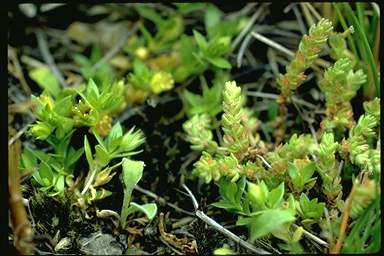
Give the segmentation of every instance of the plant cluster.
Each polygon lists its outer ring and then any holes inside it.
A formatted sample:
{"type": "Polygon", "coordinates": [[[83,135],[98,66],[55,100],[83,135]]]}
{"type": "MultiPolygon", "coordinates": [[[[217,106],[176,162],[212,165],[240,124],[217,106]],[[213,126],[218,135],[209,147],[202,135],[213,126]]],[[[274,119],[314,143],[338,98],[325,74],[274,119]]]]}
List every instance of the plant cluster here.
{"type": "Polygon", "coordinates": [[[130,157],[141,152],[136,150],[144,141],[144,136],[142,132],[133,128],[124,133],[120,123],[116,122],[112,127],[112,113],[123,106],[122,83],[107,84],[104,88],[99,88],[91,78],[87,84],[75,89],[70,88],[60,89],[56,91],[50,85],[46,75],[44,78],[46,89],[39,97],[32,96],[35,103],[34,112],[37,118],[36,122],[30,126],[29,133],[31,137],[49,144],[45,150],[39,150],[25,145],[21,158],[21,169],[32,174],[32,183],[49,196],[53,196],[70,198],[74,204],[85,211],[96,201],[109,197],[113,193],[102,187],[113,179],[117,168],[122,165],[122,171],[124,191],[124,201],[121,213],[121,222],[124,226],[128,214],[139,210],[145,213],[149,218],[153,218],[156,212],[156,204],[139,205],[130,201],[133,189],[140,180],[144,166],[144,162],[131,160],[130,157]],[[79,161],[84,155],[88,163],[88,171],[75,179],[74,170],[79,167],[79,161]],[[75,135],[84,137],[84,144],[78,148],[71,146],[75,135]],[[92,147],[88,140],[88,131],[96,140],[97,144],[92,147]],[[79,134],[79,127],[89,127],[87,134],[79,134]]]}
{"type": "MultiPolygon", "coordinates": [[[[308,33],[301,38],[297,50],[285,67],[285,72],[274,77],[278,94],[256,91],[264,101],[247,104],[247,88],[233,80],[231,59],[238,40],[244,39],[239,56],[250,38],[241,34],[250,32],[257,16],[249,18],[242,14],[246,9],[227,15],[212,3],[178,3],[168,6],[132,4],[128,10],[120,10],[113,14],[140,18],[136,21],[124,23],[130,25],[130,33],[110,51],[104,54],[102,44],[82,44],[90,47],[90,57],[77,52],[70,56],[81,79],[76,83],[70,83],[71,77],[63,84],[50,67],[36,63],[27,75],[43,89],[39,96],[31,95],[33,115],[37,118],[29,125],[21,156],[12,158],[35,191],[38,198],[48,198],[69,203],[68,212],[73,210],[89,219],[100,214],[98,203],[111,198],[122,186],[122,198],[120,214],[106,210],[105,215],[117,217],[120,224],[114,227],[128,232],[128,248],[133,245],[134,236],[142,232],[130,226],[132,213],[144,213],[148,220],[153,220],[158,212],[157,205],[146,200],[142,205],[133,193],[143,176],[145,161],[135,160],[145,142],[144,132],[117,119],[123,112],[129,112],[134,104],[150,105],[169,91],[175,90],[184,108],[172,120],[182,123],[183,137],[194,153],[188,155],[181,169],[194,161],[191,175],[199,178],[199,185],[217,185],[219,196],[211,205],[217,208],[215,212],[227,211],[236,218],[235,223],[239,230],[248,231],[248,242],[262,246],[267,240],[273,250],[292,253],[341,253],[358,252],[371,253],[380,249],[381,244],[380,173],[380,98],[372,96],[370,89],[374,85],[379,96],[379,80],[371,50],[377,43],[377,35],[367,38],[364,33],[371,24],[377,29],[379,16],[374,12],[370,18],[363,19],[364,5],[357,3],[357,18],[348,4],[333,4],[344,32],[333,31],[338,25],[325,18],[310,26],[308,33]],[[311,88],[307,96],[319,101],[324,110],[316,112],[323,117],[310,119],[296,104],[300,101],[312,107],[313,113],[320,108],[295,95],[299,91],[304,90],[309,71],[314,71],[317,88],[311,88]],[[361,104],[362,115],[356,118],[356,108],[352,102],[361,90],[368,100],[361,104]],[[357,32],[364,43],[355,45],[351,37],[357,32]],[[287,106],[293,102],[299,115],[292,115],[287,106]],[[267,104],[267,121],[258,107],[267,104]],[[191,18],[202,14],[203,23],[191,18]],[[347,16],[347,22],[341,15],[342,10],[347,16]],[[200,83],[200,88],[187,87],[200,83]]],[[[159,221],[159,232],[163,243],[194,252],[197,246],[186,238],[181,239],[166,231],[162,212],[159,221]]],[[[146,195],[181,212],[186,210],[147,190],[146,195]]],[[[214,254],[236,254],[235,250],[224,243],[223,248],[216,248],[214,254]]],[[[202,211],[194,202],[196,216],[201,218],[202,211]]],[[[178,155],[177,145],[165,153],[178,155]]],[[[161,179],[157,177],[151,185],[152,190],[161,179]]],[[[149,234],[153,226],[148,225],[143,231],[149,234]]],[[[192,229],[198,233],[200,229],[198,222],[192,229]]],[[[165,173],[169,180],[174,179],[173,174],[165,173]]],[[[164,116],[159,123],[169,121],[164,116]]],[[[172,160],[167,159],[166,170],[172,160]]],[[[13,153],[18,148],[10,147],[13,153]]]]}
{"type": "MultiPolygon", "coordinates": [[[[311,27],[308,35],[304,35],[294,59],[287,65],[287,73],[276,80],[284,97],[290,96],[305,79],[304,72],[316,60],[321,48],[325,46],[330,35],[331,56],[337,61],[325,71],[318,84],[325,97],[326,115],[321,123],[320,142],[310,134],[291,134],[289,140],[279,145],[269,145],[259,139],[257,143],[252,143],[250,138],[257,136],[257,130],[248,130],[249,112],[243,105],[245,100],[241,91],[234,81],[226,83],[223,92],[222,114],[220,122],[224,137],[219,143],[214,140],[212,132],[212,122],[216,119],[207,113],[197,113],[184,123],[183,127],[186,133],[186,139],[192,144],[190,149],[201,152],[201,157],[194,165],[193,174],[200,177],[207,183],[215,181],[219,188],[220,200],[212,205],[238,215],[237,225],[246,226],[249,230],[249,240],[254,241],[260,238],[273,236],[284,242],[278,245],[282,249],[291,252],[303,252],[304,248],[302,243],[304,231],[311,232],[316,226],[321,229],[329,244],[331,251],[335,251],[344,237],[343,223],[348,216],[357,220],[357,224],[351,224],[351,236],[358,236],[354,228],[364,222],[370,208],[379,197],[380,150],[374,144],[380,142],[377,127],[380,121],[380,98],[364,103],[365,114],[355,123],[353,119],[352,107],[350,101],[367,78],[362,70],[354,71],[353,58],[346,49],[344,37],[348,36],[349,31],[342,34],[334,33],[332,24],[329,20],[323,19],[311,27]],[[346,190],[341,182],[343,173],[348,169],[353,169],[353,191],[347,197],[342,193],[346,190]],[[345,136],[344,130],[349,130],[349,135],[345,136]],[[327,221],[332,221],[332,226],[326,225],[327,221]],[[353,202],[350,210],[348,201],[353,202]],[[313,197],[317,193],[320,197],[313,197]]],[[[351,239],[348,235],[345,239],[344,252],[350,245],[351,239]]],[[[377,226],[373,226],[367,233],[377,232],[377,226]]],[[[364,243],[369,238],[365,237],[358,240],[364,243]]]]}

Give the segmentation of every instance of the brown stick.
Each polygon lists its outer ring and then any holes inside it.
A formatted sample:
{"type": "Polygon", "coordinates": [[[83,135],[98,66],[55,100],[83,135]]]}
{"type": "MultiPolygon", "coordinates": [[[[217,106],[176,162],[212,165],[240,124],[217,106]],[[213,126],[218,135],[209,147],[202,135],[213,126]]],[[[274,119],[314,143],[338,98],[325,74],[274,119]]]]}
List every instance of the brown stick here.
{"type": "Polygon", "coordinates": [[[18,139],[15,143],[10,145],[8,149],[9,157],[8,156],[9,166],[8,188],[9,190],[9,204],[11,215],[12,226],[14,235],[14,243],[16,247],[20,254],[25,255],[32,254],[32,244],[31,244],[33,233],[32,229],[28,220],[26,211],[24,206],[22,202],[22,198],[19,181],[20,176],[18,167],[20,155],[21,147],[21,143],[18,139]]]}
{"type": "Polygon", "coordinates": [[[339,254],[340,252],[345,233],[346,229],[348,225],[348,221],[350,212],[352,206],[352,202],[354,194],[356,189],[356,185],[354,185],[348,197],[343,215],[342,221],[340,226],[339,235],[337,241],[335,245],[330,251],[330,253],[335,254],[339,254]]]}

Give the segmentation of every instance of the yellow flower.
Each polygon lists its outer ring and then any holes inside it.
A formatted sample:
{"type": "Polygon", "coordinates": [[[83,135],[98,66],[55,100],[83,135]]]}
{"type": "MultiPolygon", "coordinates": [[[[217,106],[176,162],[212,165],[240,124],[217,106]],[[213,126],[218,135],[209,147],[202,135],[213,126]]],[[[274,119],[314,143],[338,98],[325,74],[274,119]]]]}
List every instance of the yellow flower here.
{"type": "Polygon", "coordinates": [[[152,91],[156,94],[158,94],[164,91],[166,91],[172,89],[174,84],[174,79],[173,81],[172,75],[167,72],[159,71],[161,72],[156,72],[152,77],[150,84],[152,91]]]}
{"type": "Polygon", "coordinates": [[[143,47],[139,47],[135,50],[135,54],[139,59],[143,60],[147,59],[147,58],[149,54],[149,50],[148,52],[147,48],[143,47]]]}

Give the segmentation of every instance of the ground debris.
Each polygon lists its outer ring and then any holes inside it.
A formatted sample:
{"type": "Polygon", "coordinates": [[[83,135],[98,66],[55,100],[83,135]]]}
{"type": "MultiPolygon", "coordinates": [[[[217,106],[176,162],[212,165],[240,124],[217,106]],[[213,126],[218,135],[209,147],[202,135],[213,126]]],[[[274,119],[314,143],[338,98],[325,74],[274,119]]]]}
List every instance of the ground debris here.
{"type": "Polygon", "coordinates": [[[160,213],[159,218],[159,229],[161,237],[169,244],[175,247],[180,250],[186,254],[197,254],[197,248],[196,241],[194,240],[190,240],[186,238],[178,238],[174,235],[166,232],[164,222],[164,213],[160,213]]]}

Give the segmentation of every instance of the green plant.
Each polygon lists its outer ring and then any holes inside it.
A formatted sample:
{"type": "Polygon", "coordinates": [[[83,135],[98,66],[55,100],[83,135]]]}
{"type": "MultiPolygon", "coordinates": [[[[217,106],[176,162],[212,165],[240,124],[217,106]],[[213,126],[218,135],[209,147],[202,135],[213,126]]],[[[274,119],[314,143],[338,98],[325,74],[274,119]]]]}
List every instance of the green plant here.
{"type": "Polygon", "coordinates": [[[135,59],[133,66],[133,73],[129,73],[128,81],[136,88],[144,91],[148,91],[153,93],[158,94],[163,91],[169,90],[173,88],[174,81],[172,77],[168,72],[162,71],[154,71],[149,69],[145,64],[145,63],[138,59],[135,59]]]}
{"type": "Polygon", "coordinates": [[[362,213],[345,239],[343,247],[341,253],[367,253],[378,252],[381,247],[381,217],[380,197],[376,197],[376,199],[370,203],[370,204],[362,213]]]}
{"type": "Polygon", "coordinates": [[[351,61],[347,58],[341,58],[331,67],[326,70],[324,74],[324,78],[319,82],[319,87],[325,96],[327,109],[326,110],[327,118],[324,119],[321,124],[324,130],[328,131],[334,129],[339,132],[343,132],[345,128],[351,128],[353,121],[353,115],[352,108],[350,101],[356,94],[356,92],[360,87],[366,81],[366,77],[362,70],[353,71],[353,67],[351,61]]]}
{"type": "Polygon", "coordinates": [[[63,89],[54,94],[48,94],[49,90],[45,91],[38,97],[32,96],[35,107],[34,111],[38,119],[36,123],[31,126],[30,132],[38,139],[43,140],[47,138],[51,133],[55,132],[55,136],[59,138],[63,137],[76,127],[86,126],[96,128],[99,133],[104,136],[108,133],[111,127],[112,118],[111,117],[115,112],[120,110],[124,106],[123,95],[123,83],[114,83],[104,87],[101,91],[93,80],[89,80],[87,86],[82,86],[76,89],[68,88],[63,89]],[[80,98],[76,103],[76,98],[80,98]]]}
{"type": "Polygon", "coordinates": [[[46,192],[49,196],[64,195],[66,181],[73,176],[74,169],[79,159],[82,155],[84,151],[82,147],[76,150],[70,146],[70,139],[72,134],[68,134],[66,137],[59,139],[53,136],[46,140],[53,148],[53,152],[49,153],[28,147],[25,147],[21,157],[21,161],[20,166],[22,170],[32,172],[33,181],[38,184],[40,190],[46,192]]]}
{"type": "MultiPolygon", "coordinates": [[[[218,8],[211,4],[207,4],[208,8],[204,15],[204,31],[193,30],[193,35],[189,35],[184,31],[185,27],[185,21],[181,16],[187,12],[196,11],[202,11],[202,6],[193,7],[190,11],[187,7],[178,4],[176,10],[169,9],[161,13],[146,6],[139,6],[135,7],[136,11],[143,17],[151,21],[155,25],[156,31],[153,36],[146,27],[140,21],[138,24],[139,30],[142,36],[134,35],[129,39],[127,44],[124,48],[125,52],[133,59],[132,71],[128,76],[130,94],[127,99],[128,102],[141,102],[152,93],[157,94],[161,92],[170,90],[174,87],[174,83],[180,83],[184,82],[189,78],[200,75],[209,68],[214,71],[227,70],[232,67],[227,59],[230,48],[231,38],[245,26],[246,17],[239,17],[229,20],[224,19],[223,13],[218,8]]],[[[203,92],[204,100],[218,95],[213,93],[217,90],[215,86],[210,91],[204,90],[208,93],[203,92]]],[[[191,94],[186,93],[188,99],[192,99],[191,94]]]]}
{"type": "Polygon", "coordinates": [[[309,31],[308,35],[304,35],[299,45],[299,49],[296,53],[295,57],[289,64],[286,68],[286,74],[278,76],[277,82],[281,89],[282,95],[287,96],[291,95],[291,91],[297,89],[305,79],[304,71],[311,66],[311,65],[318,56],[319,53],[326,43],[329,35],[333,29],[332,23],[326,19],[322,19],[316,24],[312,25],[309,31]]]}
{"type": "Polygon", "coordinates": [[[329,203],[333,206],[337,206],[340,202],[342,195],[341,177],[339,173],[339,164],[335,156],[336,151],[339,145],[338,143],[334,141],[334,135],[331,133],[325,133],[322,137],[321,143],[319,145],[312,147],[312,153],[316,156],[318,160],[316,164],[317,170],[322,180],[322,184],[323,192],[327,197],[329,203]]]}
{"type": "MultiPolygon", "coordinates": [[[[243,106],[245,100],[240,89],[235,82],[226,82],[223,93],[223,115],[220,123],[224,132],[223,141],[219,143],[213,141],[211,119],[208,114],[200,113],[191,117],[184,125],[188,140],[194,150],[203,152],[200,158],[194,165],[193,174],[202,178],[207,183],[214,181],[219,186],[220,200],[211,205],[239,215],[237,225],[244,225],[249,229],[249,240],[254,241],[262,237],[275,237],[283,241],[279,246],[283,250],[296,253],[303,252],[302,242],[304,230],[302,226],[292,224],[299,223],[311,231],[315,225],[320,227],[332,245],[339,245],[345,231],[346,216],[355,219],[360,216],[377,195],[376,185],[379,178],[379,150],[375,144],[379,142],[377,126],[379,122],[379,98],[364,103],[365,113],[355,125],[350,101],[367,78],[361,70],[354,71],[351,57],[346,50],[343,40],[349,32],[342,34],[332,33],[332,24],[328,21],[322,20],[312,27],[308,35],[304,37],[296,57],[287,68],[287,74],[278,79],[282,92],[282,96],[286,97],[301,84],[300,74],[313,63],[321,47],[325,45],[327,38],[331,35],[331,53],[337,62],[324,72],[324,76],[318,83],[321,90],[325,95],[326,116],[322,120],[318,134],[290,134],[290,138],[283,144],[265,145],[261,140],[257,143],[251,143],[251,139],[257,131],[249,130],[252,114],[243,106]],[[342,174],[346,169],[344,162],[348,163],[348,168],[354,168],[359,176],[370,175],[355,186],[350,210],[342,198],[343,193],[342,174]],[[328,225],[323,212],[329,212],[328,218],[333,224],[328,225]],[[312,197],[312,193],[320,193],[325,196],[312,197]],[[344,137],[345,129],[349,131],[348,139],[344,137]]],[[[350,227],[354,228],[356,224],[351,222],[350,227]]]]}
{"type": "Polygon", "coordinates": [[[187,132],[187,136],[186,140],[192,144],[191,147],[192,150],[201,151],[205,150],[210,153],[216,152],[218,145],[213,139],[213,135],[210,129],[210,117],[206,114],[202,114],[200,115],[195,115],[190,119],[183,124],[183,129],[187,132]]]}
{"type": "Polygon", "coordinates": [[[215,78],[213,81],[213,85],[210,89],[203,78],[202,80],[201,78],[202,94],[203,95],[195,94],[185,89],[182,93],[182,99],[183,99],[187,115],[191,117],[194,115],[202,114],[203,113],[208,114],[212,118],[222,111],[222,95],[223,83],[225,82],[222,78],[227,77],[225,72],[217,72],[215,78]]]}
{"type": "MultiPolygon", "coordinates": [[[[68,88],[57,91],[50,89],[52,85],[47,84],[43,93],[38,97],[32,96],[36,104],[35,111],[38,121],[30,127],[29,134],[37,139],[46,141],[50,146],[47,151],[37,150],[25,146],[21,159],[20,164],[22,170],[32,172],[33,182],[43,192],[50,196],[69,197],[75,205],[86,211],[94,202],[112,195],[111,191],[106,190],[103,186],[112,180],[116,172],[116,167],[123,166],[124,202],[121,215],[121,222],[124,226],[128,214],[138,211],[143,211],[151,220],[156,213],[156,204],[150,204],[140,205],[130,201],[132,190],[142,176],[142,168],[144,163],[131,160],[127,158],[142,151],[135,151],[144,141],[144,136],[142,132],[133,128],[123,134],[123,128],[118,121],[111,127],[113,111],[117,111],[123,106],[122,83],[115,83],[104,86],[101,90],[91,79],[88,84],[75,89],[68,88]],[[84,126],[91,128],[87,131],[92,133],[97,142],[93,150],[86,134],[82,134],[84,141],[83,147],[76,149],[70,145],[75,132],[79,133],[78,128],[84,126]],[[86,177],[74,182],[74,171],[84,152],[89,168],[86,177]],[[75,98],[80,98],[76,104],[75,98]],[[83,186],[80,192],[79,186],[83,186]]],[[[43,75],[49,76],[48,72],[43,75]]]]}
{"type": "Polygon", "coordinates": [[[300,201],[298,203],[296,200],[296,207],[299,214],[302,219],[301,222],[304,225],[310,225],[317,222],[322,216],[324,211],[325,206],[325,202],[318,202],[318,198],[315,198],[311,200],[308,197],[305,193],[302,193],[300,197],[300,201]]]}
{"type": "Polygon", "coordinates": [[[380,152],[378,148],[372,143],[372,139],[373,139],[377,136],[375,130],[376,126],[380,123],[380,100],[376,98],[369,102],[364,102],[365,115],[361,116],[358,121],[356,125],[350,129],[349,134],[349,138],[343,141],[342,146],[342,151],[345,151],[349,152],[349,159],[352,163],[357,165],[364,170],[374,174],[378,176],[380,172],[380,152]]]}
{"type": "Polygon", "coordinates": [[[156,214],[157,210],[156,204],[152,203],[141,205],[131,202],[131,195],[133,190],[136,185],[141,179],[144,167],[144,162],[140,161],[136,161],[127,159],[122,159],[123,172],[124,194],[124,198],[120,217],[120,221],[123,227],[125,226],[126,222],[127,216],[137,211],[140,211],[146,214],[149,219],[153,219],[156,214]]]}
{"type": "Polygon", "coordinates": [[[372,16],[370,17],[364,14],[368,9],[365,3],[358,3],[356,6],[356,10],[357,16],[349,5],[345,3],[333,3],[338,20],[344,29],[347,30],[347,23],[351,24],[356,32],[352,37],[348,38],[348,44],[352,50],[353,54],[356,58],[358,66],[364,69],[366,74],[368,74],[369,78],[363,85],[364,93],[371,100],[376,94],[376,96],[380,95],[380,78],[378,70],[377,72],[378,56],[378,48],[380,43],[379,36],[380,26],[378,23],[379,14],[375,8],[372,8],[372,16]]]}
{"type": "Polygon", "coordinates": [[[75,63],[79,66],[81,73],[82,77],[87,80],[92,79],[96,84],[101,85],[101,87],[107,86],[113,82],[112,78],[116,76],[115,74],[116,72],[108,62],[104,62],[100,64],[99,61],[102,59],[103,55],[101,48],[96,45],[92,47],[91,53],[89,57],[77,53],[72,56],[75,63]]]}
{"type": "Polygon", "coordinates": [[[85,195],[87,191],[92,185],[95,181],[95,178],[100,171],[110,163],[110,161],[116,158],[122,158],[130,156],[138,153],[141,151],[132,151],[144,142],[143,134],[139,131],[133,132],[133,128],[129,131],[123,135],[122,128],[120,124],[116,123],[109,134],[104,140],[93,130],[93,134],[98,141],[98,145],[95,146],[95,153],[93,157],[91,149],[86,135],[84,138],[84,148],[87,160],[89,167],[89,171],[85,181],[85,184],[81,194],[85,195]]]}

